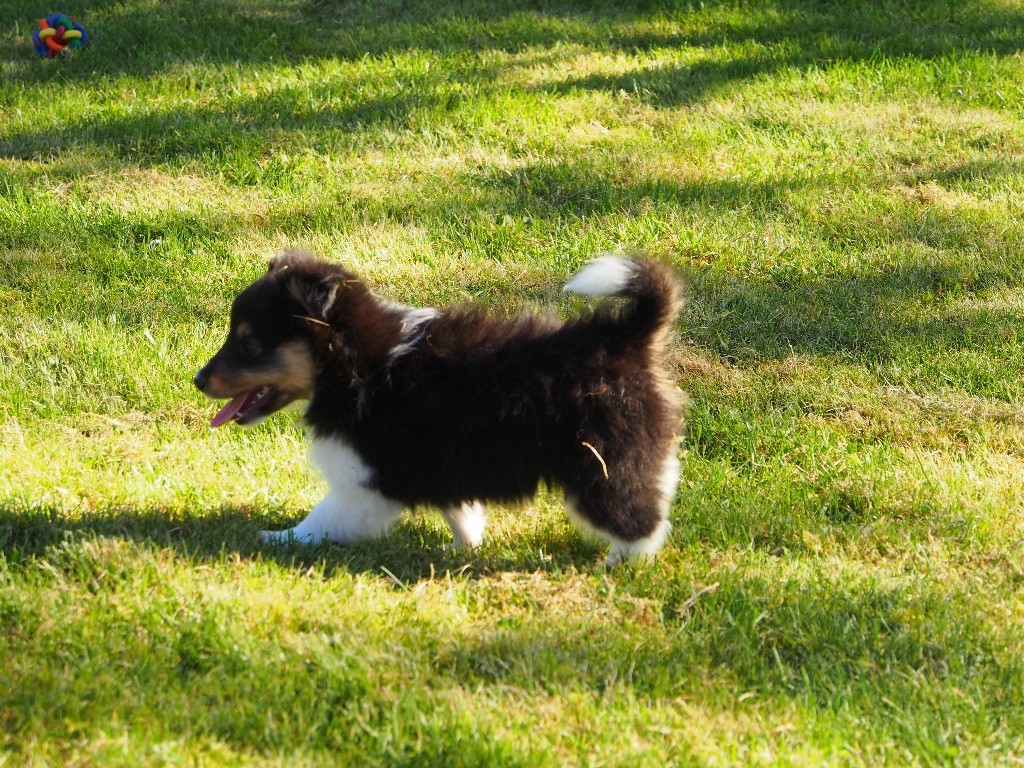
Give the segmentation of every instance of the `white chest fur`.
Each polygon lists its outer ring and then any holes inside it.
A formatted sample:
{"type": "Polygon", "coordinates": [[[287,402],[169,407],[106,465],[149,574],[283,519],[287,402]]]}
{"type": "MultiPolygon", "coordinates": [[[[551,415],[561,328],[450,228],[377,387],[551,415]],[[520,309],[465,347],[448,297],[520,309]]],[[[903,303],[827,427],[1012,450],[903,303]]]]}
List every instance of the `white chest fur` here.
{"type": "Polygon", "coordinates": [[[366,486],[372,475],[372,471],[346,441],[335,438],[313,440],[310,457],[328,483],[328,494],[313,509],[305,519],[293,528],[284,531],[264,532],[263,536],[266,541],[291,540],[314,544],[326,541],[349,543],[382,535],[400,515],[403,505],[366,486]]]}

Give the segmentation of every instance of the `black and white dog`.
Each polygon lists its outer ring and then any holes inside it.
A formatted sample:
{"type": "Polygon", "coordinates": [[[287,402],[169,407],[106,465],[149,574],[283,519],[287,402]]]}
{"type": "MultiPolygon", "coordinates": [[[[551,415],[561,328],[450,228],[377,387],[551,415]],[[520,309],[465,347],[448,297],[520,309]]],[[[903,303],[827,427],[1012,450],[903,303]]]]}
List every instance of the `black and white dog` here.
{"type": "Polygon", "coordinates": [[[679,303],[678,284],[669,270],[655,262],[606,255],[591,262],[564,289],[585,295],[625,297],[622,308],[609,306],[562,324],[530,316],[500,320],[479,309],[415,309],[378,299],[350,270],[299,251],[272,260],[268,272],[238,295],[232,306],[228,339],[193,381],[209,398],[231,398],[210,424],[254,424],[296,399],[310,400],[304,416],[313,436],[312,458],[329,483],[328,495],[297,526],[285,531],[263,533],[266,540],[351,542],[383,534],[406,507],[438,506],[453,529],[456,544],[478,545],[482,539],[486,520],[481,501],[507,502],[532,497],[541,481],[563,488],[569,512],[578,525],[610,542],[609,563],[658,552],[670,531],[668,516],[678,479],[682,396],[667,372],[662,356],[679,303]]]}

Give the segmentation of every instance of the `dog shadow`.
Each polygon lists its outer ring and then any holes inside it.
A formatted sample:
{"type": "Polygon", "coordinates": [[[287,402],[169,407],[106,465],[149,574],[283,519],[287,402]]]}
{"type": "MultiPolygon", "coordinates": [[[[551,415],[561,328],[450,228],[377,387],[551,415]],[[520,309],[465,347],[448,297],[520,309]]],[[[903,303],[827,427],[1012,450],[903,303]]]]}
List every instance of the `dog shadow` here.
{"type": "Polygon", "coordinates": [[[552,520],[550,515],[537,515],[535,524],[506,537],[498,530],[475,549],[451,547],[451,534],[438,513],[426,509],[406,516],[385,537],[349,545],[333,544],[263,543],[259,531],[280,528],[286,524],[279,515],[257,513],[241,507],[222,507],[200,515],[169,508],[141,508],[128,506],[71,516],[53,509],[19,510],[0,507],[0,552],[10,562],[47,556],[48,551],[80,541],[111,538],[132,542],[141,547],[172,551],[177,557],[200,563],[235,557],[268,562],[330,577],[340,573],[372,574],[392,582],[398,588],[446,573],[475,579],[501,571],[552,572],[603,566],[601,545],[582,538],[566,520],[552,520]]]}

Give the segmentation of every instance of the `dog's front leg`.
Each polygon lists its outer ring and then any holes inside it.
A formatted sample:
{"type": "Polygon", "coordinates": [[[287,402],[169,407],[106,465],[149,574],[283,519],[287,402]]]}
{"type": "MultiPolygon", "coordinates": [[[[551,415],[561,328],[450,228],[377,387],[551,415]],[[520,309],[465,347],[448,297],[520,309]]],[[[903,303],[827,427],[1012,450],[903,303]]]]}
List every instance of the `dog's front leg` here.
{"type": "Polygon", "coordinates": [[[372,490],[358,486],[331,490],[323,500],[317,504],[305,519],[292,528],[281,531],[264,531],[260,533],[265,542],[294,542],[308,544],[317,544],[327,541],[346,544],[383,535],[399,517],[402,509],[400,504],[372,490]]]}
{"type": "Polygon", "coordinates": [[[484,531],[486,526],[486,517],[483,507],[479,502],[464,502],[461,506],[443,510],[443,514],[453,533],[453,547],[457,549],[467,546],[471,548],[477,547],[482,543],[484,531]]]}
{"type": "Polygon", "coordinates": [[[292,529],[276,532],[268,531],[261,533],[265,542],[294,541],[312,544],[328,541],[347,544],[384,534],[399,517],[402,509],[400,503],[381,494],[371,486],[370,479],[373,473],[357,452],[341,439],[320,439],[312,442],[311,457],[328,482],[329,491],[326,497],[316,505],[306,518],[292,529]]]}

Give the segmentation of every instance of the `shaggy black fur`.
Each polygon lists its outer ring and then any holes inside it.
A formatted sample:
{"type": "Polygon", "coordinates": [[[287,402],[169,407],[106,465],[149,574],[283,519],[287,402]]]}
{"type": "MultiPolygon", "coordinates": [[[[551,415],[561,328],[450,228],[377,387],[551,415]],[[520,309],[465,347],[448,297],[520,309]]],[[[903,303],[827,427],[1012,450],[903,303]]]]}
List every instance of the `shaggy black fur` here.
{"type": "Polygon", "coordinates": [[[232,310],[232,334],[222,350],[196,377],[197,386],[216,398],[236,395],[231,386],[210,387],[211,380],[225,381],[245,368],[247,388],[257,382],[275,386],[295,372],[284,371],[275,350],[286,344],[307,350],[312,388],[275,398],[260,418],[298,396],[310,399],[305,419],[317,438],[343,438],[374,472],[370,481],[381,494],[410,506],[426,504],[448,507],[470,500],[512,501],[533,496],[541,481],[563,488],[575,511],[595,527],[627,543],[650,536],[665,518],[674,482],[665,480],[666,467],[674,467],[681,413],[678,391],[670,382],[662,361],[664,343],[678,306],[677,284],[670,272],[655,262],[633,259],[629,280],[617,293],[628,300],[621,308],[606,306],[563,325],[538,318],[498,319],[479,309],[452,309],[429,317],[375,298],[351,272],[303,253],[291,253],[272,262],[268,273],[238,296],[232,310]]]}

